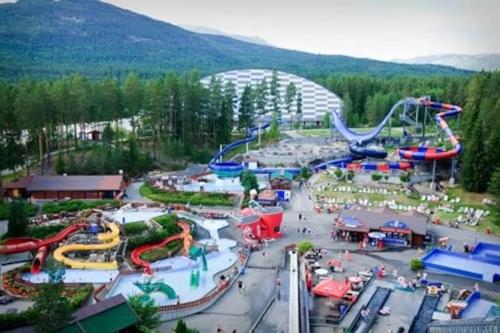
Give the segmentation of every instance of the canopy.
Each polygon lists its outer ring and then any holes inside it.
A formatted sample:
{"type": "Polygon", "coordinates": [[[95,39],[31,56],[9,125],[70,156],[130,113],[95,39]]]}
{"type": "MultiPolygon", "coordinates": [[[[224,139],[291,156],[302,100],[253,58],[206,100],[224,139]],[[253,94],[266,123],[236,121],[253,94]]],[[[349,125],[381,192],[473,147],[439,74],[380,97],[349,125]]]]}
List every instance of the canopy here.
{"type": "Polygon", "coordinates": [[[378,239],[383,239],[387,236],[385,234],[378,232],[370,232],[368,235],[369,238],[378,239]]]}
{"type": "Polygon", "coordinates": [[[337,223],[337,225],[338,229],[350,231],[364,232],[368,232],[369,230],[367,226],[363,224],[360,220],[355,217],[346,216],[346,217],[341,218],[337,223]]]}
{"type": "Polygon", "coordinates": [[[382,231],[387,232],[391,232],[404,233],[408,234],[411,233],[411,230],[407,224],[401,221],[397,220],[392,220],[394,221],[389,221],[385,223],[381,229],[382,231]]]}
{"type": "Polygon", "coordinates": [[[315,295],[335,298],[342,299],[345,294],[350,290],[350,283],[345,280],[341,281],[328,279],[329,280],[323,280],[317,285],[313,288],[313,292],[315,295]]]}

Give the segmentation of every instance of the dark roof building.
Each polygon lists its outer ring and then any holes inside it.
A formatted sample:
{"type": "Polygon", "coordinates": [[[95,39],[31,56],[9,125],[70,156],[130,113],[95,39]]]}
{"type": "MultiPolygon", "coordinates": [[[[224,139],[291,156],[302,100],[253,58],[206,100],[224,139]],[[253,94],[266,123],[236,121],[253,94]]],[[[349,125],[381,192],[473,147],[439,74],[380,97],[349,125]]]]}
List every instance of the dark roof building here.
{"type": "Polygon", "coordinates": [[[401,244],[404,244],[405,239],[409,241],[407,245],[421,245],[427,232],[427,224],[428,220],[425,215],[415,211],[409,212],[399,212],[386,208],[368,210],[363,208],[356,207],[340,211],[336,224],[339,229],[350,232],[365,233],[368,231],[379,231],[387,234],[386,242],[392,242],[399,243],[397,238],[401,239],[401,244]]]}
{"type": "MultiPolygon", "coordinates": [[[[73,319],[64,327],[57,332],[62,333],[92,333],[96,332],[103,333],[113,333],[117,332],[124,333],[134,333],[139,332],[136,325],[141,321],[133,310],[123,295],[120,294],[104,300],[96,304],[86,306],[77,311],[73,315],[73,319]]],[[[36,333],[34,326],[26,326],[7,331],[14,333],[36,333]]]]}
{"type": "Polygon", "coordinates": [[[270,177],[271,188],[274,189],[278,189],[291,190],[292,186],[293,178],[293,174],[290,173],[283,170],[273,172],[270,177]]]}
{"type": "Polygon", "coordinates": [[[119,175],[89,176],[36,176],[26,177],[12,183],[6,185],[8,196],[15,197],[23,196],[32,197],[36,199],[63,199],[67,198],[76,199],[112,199],[117,197],[126,187],[123,176],[119,175]]]}
{"type": "Polygon", "coordinates": [[[137,332],[136,326],[140,320],[123,295],[120,294],[104,300],[96,304],[85,306],[73,314],[73,320],[67,326],[60,330],[61,333],[74,333],[97,332],[102,333],[125,332],[137,332]]]}

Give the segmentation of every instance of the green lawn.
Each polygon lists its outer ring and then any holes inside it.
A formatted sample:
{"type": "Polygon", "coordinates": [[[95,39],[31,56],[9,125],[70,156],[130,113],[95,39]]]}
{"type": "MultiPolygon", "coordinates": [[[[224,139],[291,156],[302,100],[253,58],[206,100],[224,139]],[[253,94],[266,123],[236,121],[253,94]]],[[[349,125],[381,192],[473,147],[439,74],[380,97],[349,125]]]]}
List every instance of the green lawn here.
{"type": "Polygon", "coordinates": [[[185,204],[189,203],[190,205],[217,206],[231,206],[235,203],[232,195],[223,193],[195,192],[165,191],[156,188],[146,183],[140,187],[140,194],[145,197],[155,201],[167,204],[185,204]]]}
{"type": "MultiPolygon", "coordinates": [[[[455,208],[464,207],[470,207],[487,210],[491,212],[489,216],[482,219],[480,224],[476,227],[472,226],[463,226],[468,229],[483,232],[489,227],[494,234],[500,235],[500,226],[494,223],[495,218],[491,207],[481,203],[484,198],[490,196],[485,194],[480,194],[467,192],[462,189],[457,187],[449,190],[448,195],[453,198],[460,197],[462,202],[455,204],[455,208]]],[[[417,206],[424,202],[417,198],[409,197],[403,193],[399,193],[395,195],[386,195],[378,193],[361,193],[337,192],[328,190],[321,193],[324,197],[331,198],[356,199],[367,199],[372,202],[387,200],[394,200],[399,205],[408,205],[417,206]]],[[[442,222],[448,222],[455,221],[459,215],[465,215],[458,212],[448,212],[442,211],[435,209],[435,218],[439,218],[442,222]]],[[[331,178],[325,175],[320,178],[318,182],[326,182],[331,178]]],[[[440,204],[436,204],[426,201],[425,203],[431,208],[435,208],[440,204]]]]}

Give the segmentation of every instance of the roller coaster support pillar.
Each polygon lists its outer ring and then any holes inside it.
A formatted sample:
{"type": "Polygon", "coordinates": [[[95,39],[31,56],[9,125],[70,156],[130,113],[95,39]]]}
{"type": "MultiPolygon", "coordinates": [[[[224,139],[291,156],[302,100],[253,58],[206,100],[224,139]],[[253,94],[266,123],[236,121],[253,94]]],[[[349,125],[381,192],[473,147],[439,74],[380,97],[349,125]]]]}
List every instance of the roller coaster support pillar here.
{"type": "MultiPolygon", "coordinates": [[[[222,158],[223,155],[221,154],[219,158],[219,161],[217,162],[221,163],[223,161],[222,158]]],[[[219,151],[220,152],[222,152],[223,148],[222,144],[220,144],[219,151]]]]}
{"type": "Polygon", "coordinates": [[[260,148],[261,142],[261,122],[259,122],[258,131],[258,145],[260,148]]]}
{"type": "Polygon", "coordinates": [[[451,169],[449,182],[450,187],[451,186],[455,185],[455,181],[456,165],[456,158],[452,158],[451,169]]]}
{"type": "Polygon", "coordinates": [[[436,160],[434,160],[433,163],[432,177],[430,186],[432,190],[436,190],[435,176],[436,170],[436,160]]]}
{"type": "Polygon", "coordinates": [[[249,144],[247,141],[246,146],[246,154],[250,153],[249,152],[249,144]]]}

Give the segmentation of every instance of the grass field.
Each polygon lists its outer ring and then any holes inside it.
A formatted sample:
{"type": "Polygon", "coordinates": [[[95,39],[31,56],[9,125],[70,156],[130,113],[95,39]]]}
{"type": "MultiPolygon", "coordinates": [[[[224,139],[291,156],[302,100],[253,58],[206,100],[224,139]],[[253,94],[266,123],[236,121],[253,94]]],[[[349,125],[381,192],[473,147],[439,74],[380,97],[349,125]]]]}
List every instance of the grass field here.
{"type": "MultiPolygon", "coordinates": [[[[459,197],[461,201],[455,205],[456,210],[460,207],[472,207],[478,209],[489,210],[491,214],[487,217],[482,219],[480,224],[477,227],[464,225],[460,227],[480,232],[484,232],[488,226],[495,235],[500,235],[500,225],[494,223],[495,217],[491,206],[486,205],[481,202],[485,198],[490,198],[490,195],[474,193],[464,191],[462,188],[457,187],[448,190],[448,197],[453,198],[459,197]]],[[[395,195],[387,195],[379,193],[360,193],[338,192],[326,190],[320,194],[328,198],[343,198],[344,200],[351,199],[366,199],[372,202],[388,200],[394,200],[399,205],[408,205],[417,206],[423,203],[427,204],[429,208],[435,208],[440,205],[434,203],[407,196],[403,193],[399,193],[395,195]]],[[[451,222],[456,220],[460,216],[465,214],[457,212],[447,212],[435,209],[434,217],[446,222],[451,222]]],[[[329,176],[323,175],[317,182],[328,182],[329,176]]]]}

